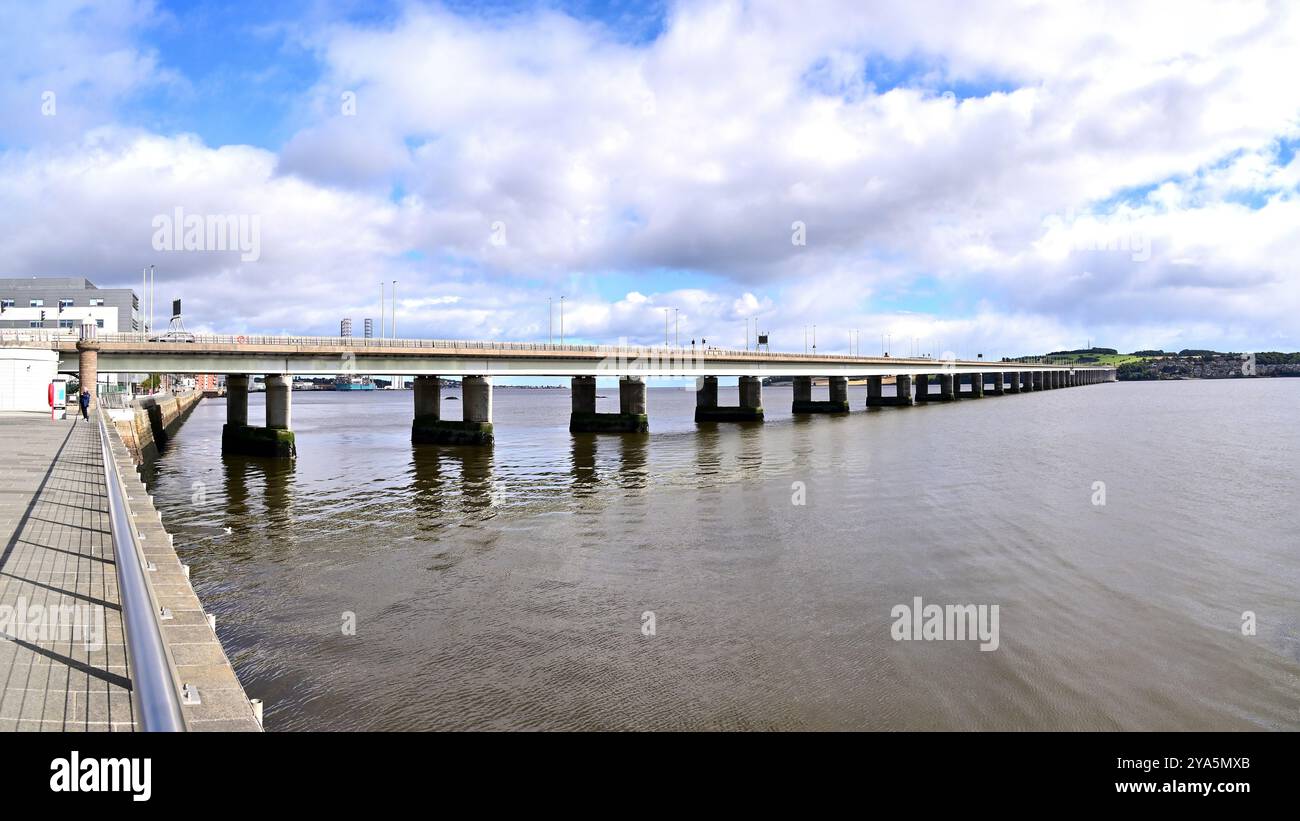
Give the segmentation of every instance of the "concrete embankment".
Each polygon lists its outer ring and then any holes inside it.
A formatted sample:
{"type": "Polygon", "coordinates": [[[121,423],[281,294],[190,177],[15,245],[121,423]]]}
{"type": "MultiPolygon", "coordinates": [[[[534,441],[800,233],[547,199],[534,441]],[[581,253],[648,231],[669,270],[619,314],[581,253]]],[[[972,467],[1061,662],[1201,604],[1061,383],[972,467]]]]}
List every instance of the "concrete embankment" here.
{"type": "Polygon", "coordinates": [[[110,414],[123,441],[137,464],[152,464],[169,438],[175,435],[181,426],[203,397],[203,392],[192,391],[184,394],[151,396],[135,400],[128,408],[112,410],[110,414]]]}

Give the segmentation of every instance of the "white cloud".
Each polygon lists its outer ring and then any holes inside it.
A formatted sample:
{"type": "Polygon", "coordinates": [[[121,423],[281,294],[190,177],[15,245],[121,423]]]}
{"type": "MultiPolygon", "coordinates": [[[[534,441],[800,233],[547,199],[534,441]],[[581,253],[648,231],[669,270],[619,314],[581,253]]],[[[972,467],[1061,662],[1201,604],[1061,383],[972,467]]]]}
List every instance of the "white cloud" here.
{"type": "MultiPolygon", "coordinates": [[[[475,20],[417,4],[380,26],[333,24],[301,33],[325,65],[297,130],[278,153],[107,124],[116,101],[159,80],[155,56],[139,43],[148,6],[108,7],[97,35],[76,34],[77,58],[28,49],[22,65],[98,83],[96,114],[40,141],[0,157],[0,214],[14,230],[3,267],[20,273],[87,273],[124,282],[147,260],[149,217],[180,204],[188,212],[261,214],[264,256],[258,263],[179,253],[160,262],[215,326],[238,316],[251,328],[324,331],[342,316],[377,312],[374,282],[400,280],[399,329],[433,335],[546,337],[546,297],[567,291],[566,330],[590,338],[662,339],[663,307],[676,307],[691,336],[743,341],[743,318],[756,315],[780,347],[800,347],[804,325],[817,322],[830,339],[893,333],[1001,355],[1124,338],[1143,348],[1194,330],[1208,335],[1190,345],[1297,345],[1296,162],[1277,163],[1277,141],[1300,137],[1300,88],[1292,79],[1300,32],[1296,14],[1285,5],[1186,3],[1175,16],[1156,4],[1118,8],[1039,3],[819,4],[687,2],[674,7],[658,40],[629,44],[601,26],[547,11],[475,20]],[[699,271],[701,288],[657,287],[655,271],[699,271]],[[623,299],[602,298],[600,280],[609,273],[639,278],[623,299]],[[356,116],[339,110],[343,91],[356,92],[356,116]],[[807,245],[791,243],[793,221],[807,225],[807,245]]],[[[23,22],[29,29],[67,31],[53,18],[23,22]]]]}

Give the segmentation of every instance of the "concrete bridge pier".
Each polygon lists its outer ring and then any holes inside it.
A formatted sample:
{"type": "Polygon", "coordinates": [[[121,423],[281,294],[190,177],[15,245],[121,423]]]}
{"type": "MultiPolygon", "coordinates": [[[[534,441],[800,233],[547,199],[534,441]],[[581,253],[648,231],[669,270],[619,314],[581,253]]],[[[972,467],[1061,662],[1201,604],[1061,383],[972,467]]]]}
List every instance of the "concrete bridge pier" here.
{"type": "Polygon", "coordinates": [[[912,375],[908,374],[895,375],[895,396],[893,400],[893,404],[899,406],[911,406],[913,402],[912,375]]]}
{"type": "Polygon", "coordinates": [[[847,377],[833,376],[828,378],[829,399],[813,401],[811,397],[812,377],[795,377],[794,398],[792,404],[792,413],[798,414],[819,413],[846,413],[850,411],[847,389],[847,377]]]}
{"type": "Polygon", "coordinates": [[[883,405],[883,376],[869,376],[867,379],[867,386],[866,407],[877,407],[883,405]]]}
{"type": "Polygon", "coordinates": [[[990,395],[997,396],[1004,395],[1006,390],[1004,376],[1003,372],[992,372],[984,375],[989,381],[991,386],[988,391],[990,395]]]}
{"type": "Polygon", "coordinates": [[[248,423],[248,391],[249,377],[245,375],[230,375],[226,377],[227,425],[246,427],[248,423]]]}
{"type": "Polygon", "coordinates": [[[910,406],[912,402],[912,383],[910,375],[895,375],[895,397],[887,397],[883,395],[883,376],[867,376],[867,384],[866,407],[897,406],[910,406]]]}
{"type": "Polygon", "coordinates": [[[970,396],[976,399],[983,398],[985,391],[985,374],[981,373],[976,373],[970,375],[970,383],[971,387],[970,396]]]}
{"type": "Polygon", "coordinates": [[[761,380],[757,377],[742,376],[738,380],[739,404],[735,406],[719,406],[717,377],[707,376],[701,378],[697,384],[697,402],[695,414],[695,422],[762,421],[764,415],[761,400],[761,380]]]}
{"type": "Polygon", "coordinates": [[[954,401],[958,398],[956,392],[957,390],[959,377],[951,373],[940,373],[938,378],[940,389],[937,399],[940,401],[954,401]]]}
{"type": "Polygon", "coordinates": [[[265,380],[266,390],[266,403],[265,407],[267,428],[282,431],[291,431],[292,378],[285,375],[268,375],[265,380]]]}
{"type": "Polygon", "coordinates": [[[1042,371],[1034,371],[1029,373],[1032,390],[1036,391],[1040,391],[1044,389],[1044,375],[1042,371]]]}
{"type": "Polygon", "coordinates": [[[592,376],[582,376],[571,379],[572,403],[570,431],[574,433],[648,433],[648,418],[646,410],[646,386],[643,378],[626,376],[619,379],[620,409],[618,413],[596,413],[596,378],[592,376]]]}
{"type": "Polygon", "coordinates": [[[265,427],[249,426],[248,421],[248,375],[232,375],[226,378],[227,421],[222,430],[222,455],[238,455],[271,458],[291,458],[296,456],[296,442],[291,426],[291,377],[284,375],[267,375],[266,380],[266,394],[265,427]]]}
{"type": "Polygon", "coordinates": [[[929,374],[916,374],[913,379],[915,386],[915,402],[918,404],[928,402],[931,398],[929,390],[929,374]]]}
{"type": "Polygon", "coordinates": [[[1003,373],[1006,383],[1006,393],[1017,393],[1021,392],[1021,374],[1017,371],[1003,373]]]}
{"type": "Polygon", "coordinates": [[[812,377],[808,376],[797,376],[793,378],[792,390],[793,396],[793,412],[801,412],[797,409],[804,405],[810,405],[812,402],[812,377]]]}
{"type": "Polygon", "coordinates": [[[492,398],[490,377],[464,376],[461,383],[462,421],[442,420],[440,414],[440,400],[441,384],[438,376],[422,375],[414,379],[414,413],[412,425],[412,444],[489,445],[494,439],[492,420],[492,398]]]}

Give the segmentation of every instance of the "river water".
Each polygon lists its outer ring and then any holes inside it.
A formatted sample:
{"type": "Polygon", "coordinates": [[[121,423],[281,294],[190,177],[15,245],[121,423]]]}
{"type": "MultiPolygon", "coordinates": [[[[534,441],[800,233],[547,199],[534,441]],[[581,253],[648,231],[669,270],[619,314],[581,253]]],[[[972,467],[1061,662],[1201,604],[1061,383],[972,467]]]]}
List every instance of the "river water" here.
{"type": "MultiPolygon", "coordinates": [[[[249,695],[265,699],[267,729],[1300,729],[1300,379],[1107,384],[914,408],[863,410],[863,388],[851,388],[852,415],[793,418],[788,387],[764,389],[765,424],[696,426],[693,393],[668,387],[649,389],[650,435],[570,435],[568,390],[496,388],[496,444],[488,449],[410,445],[411,392],[294,393],[292,414],[300,456],[289,464],[220,456],[224,400],[203,401],[150,473],[157,504],[249,695]],[[976,641],[895,641],[893,607],[925,603],[999,606],[998,649],[984,652],[976,641]]],[[[601,410],[616,410],[617,387],[601,388],[601,410]]],[[[252,396],[249,419],[262,418],[261,397],[252,396]]],[[[458,402],[444,401],[444,414],[457,419],[458,402]]],[[[719,401],[735,404],[734,386],[719,401]]]]}

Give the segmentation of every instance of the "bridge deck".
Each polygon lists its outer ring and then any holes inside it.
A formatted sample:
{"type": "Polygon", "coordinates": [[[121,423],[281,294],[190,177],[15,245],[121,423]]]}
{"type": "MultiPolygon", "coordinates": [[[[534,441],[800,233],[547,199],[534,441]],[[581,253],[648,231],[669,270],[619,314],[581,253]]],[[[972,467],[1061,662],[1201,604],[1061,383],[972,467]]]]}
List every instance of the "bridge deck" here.
{"type": "Polygon", "coordinates": [[[0,672],[0,730],[135,730],[99,437],[95,426],[80,420],[53,422],[43,417],[0,417],[0,446],[5,454],[0,482],[0,672]],[[46,614],[59,609],[63,627],[46,614]]]}

